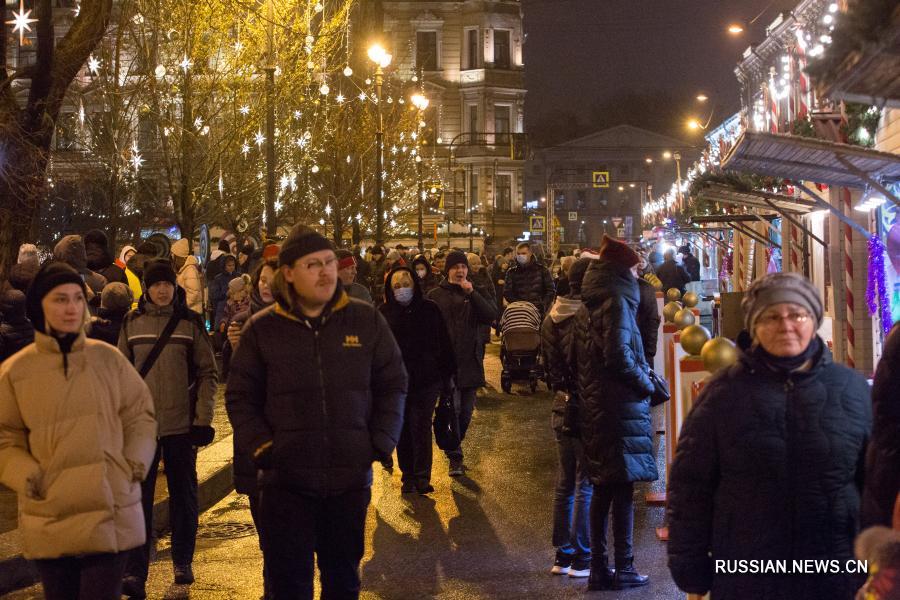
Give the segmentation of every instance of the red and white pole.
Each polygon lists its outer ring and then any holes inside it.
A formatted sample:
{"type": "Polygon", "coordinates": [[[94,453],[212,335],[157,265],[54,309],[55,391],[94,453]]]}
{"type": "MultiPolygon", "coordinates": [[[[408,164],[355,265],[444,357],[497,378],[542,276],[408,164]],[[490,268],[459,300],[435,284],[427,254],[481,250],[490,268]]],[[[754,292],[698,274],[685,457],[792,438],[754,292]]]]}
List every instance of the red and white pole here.
{"type": "MultiPolygon", "coordinates": [[[[850,225],[844,223],[844,258],[845,280],[846,314],[846,365],[851,368],[855,368],[855,352],[854,305],[853,286],[854,268],[852,254],[853,231],[850,225]]],[[[851,194],[848,188],[840,188],[843,213],[848,216],[852,214],[851,194]]]]}

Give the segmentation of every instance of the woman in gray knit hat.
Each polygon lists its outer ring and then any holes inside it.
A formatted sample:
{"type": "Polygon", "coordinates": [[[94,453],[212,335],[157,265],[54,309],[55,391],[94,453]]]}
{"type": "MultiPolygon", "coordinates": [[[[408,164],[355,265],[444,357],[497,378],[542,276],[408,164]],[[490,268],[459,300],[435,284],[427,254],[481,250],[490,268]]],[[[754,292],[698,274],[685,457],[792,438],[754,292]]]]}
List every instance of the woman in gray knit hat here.
{"type": "Polygon", "coordinates": [[[823,305],[817,289],[806,278],[794,273],[774,273],[754,282],[743,300],[746,331],[739,336],[740,358],[736,364],[717,373],[707,384],[682,426],[668,487],[669,567],[677,586],[691,594],[711,593],[711,599],[826,600],[851,599],[864,580],[847,561],[853,558],[853,541],[857,532],[864,456],[872,421],[869,386],[859,373],[833,362],[831,352],[816,333],[823,319],[823,305]],[[744,565],[786,565],[789,570],[809,559],[837,566],[825,573],[746,571],[744,565]]]}

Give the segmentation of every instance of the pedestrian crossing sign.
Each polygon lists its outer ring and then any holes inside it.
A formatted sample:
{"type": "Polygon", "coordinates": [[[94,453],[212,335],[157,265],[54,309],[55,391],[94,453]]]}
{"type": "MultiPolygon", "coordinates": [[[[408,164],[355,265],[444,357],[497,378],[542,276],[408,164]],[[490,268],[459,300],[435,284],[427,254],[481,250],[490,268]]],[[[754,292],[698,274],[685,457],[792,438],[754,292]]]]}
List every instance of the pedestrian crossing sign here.
{"type": "Polygon", "coordinates": [[[533,233],[543,233],[545,230],[545,223],[546,217],[542,216],[530,216],[530,231],[533,233]]]}
{"type": "Polygon", "coordinates": [[[592,176],[593,188],[610,188],[610,176],[609,171],[593,171],[592,176]]]}

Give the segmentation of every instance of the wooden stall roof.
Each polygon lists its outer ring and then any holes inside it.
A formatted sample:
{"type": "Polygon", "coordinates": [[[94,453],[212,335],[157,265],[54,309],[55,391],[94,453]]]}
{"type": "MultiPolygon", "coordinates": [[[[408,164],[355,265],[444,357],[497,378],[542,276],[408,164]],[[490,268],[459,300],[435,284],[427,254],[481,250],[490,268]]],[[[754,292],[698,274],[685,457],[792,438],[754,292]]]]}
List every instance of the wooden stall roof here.
{"type": "Polygon", "coordinates": [[[785,195],[762,191],[750,191],[740,190],[726,184],[709,182],[704,184],[696,197],[701,200],[758,209],[785,211],[804,214],[817,209],[815,201],[785,195]]]}
{"type": "Polygon", "coordinates": [[[864,173],[870,179],[888,183],[900,182],[900,155],[843,144],[785,134],[744,131],[721,163],[724,170],[777,177],[799,182],[808,181],[836,186],[864,188],[867,182],[864,173]]]}

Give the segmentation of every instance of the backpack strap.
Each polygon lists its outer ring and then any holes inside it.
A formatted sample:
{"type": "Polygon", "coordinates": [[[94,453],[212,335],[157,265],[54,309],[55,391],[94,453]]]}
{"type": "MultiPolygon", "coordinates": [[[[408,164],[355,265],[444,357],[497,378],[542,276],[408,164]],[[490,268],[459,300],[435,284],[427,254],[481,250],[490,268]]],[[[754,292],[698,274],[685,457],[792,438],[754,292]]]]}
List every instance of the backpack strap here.
{"type": "Polygon", "coordinates": [[[176,310],[167,323],[163,331],[140,368],[139,373],[142,378],[146,378],[147,375],[171,337],[181,317],[176,310]]]}

